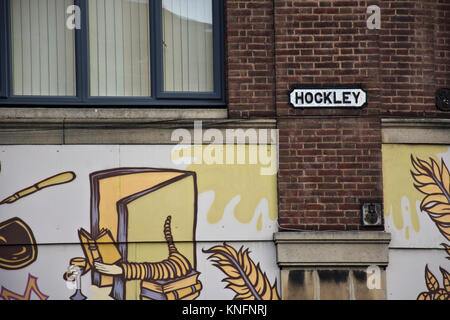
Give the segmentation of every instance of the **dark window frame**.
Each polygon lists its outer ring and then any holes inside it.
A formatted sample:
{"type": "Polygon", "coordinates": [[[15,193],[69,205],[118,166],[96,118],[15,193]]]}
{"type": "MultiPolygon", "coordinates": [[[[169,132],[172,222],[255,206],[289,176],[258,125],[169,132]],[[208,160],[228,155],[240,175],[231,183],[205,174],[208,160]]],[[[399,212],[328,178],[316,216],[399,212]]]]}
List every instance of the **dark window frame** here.
{"type": "Polygon", "coordinates": [[[7,91],[7,82],[8,76],[6,68],[7,63],[6,59],[7,59],[6,49],[1,45],[4,44],[6,40],[6,28],[7,24],[6,15],[6,1],[0,1],[0,99],[6,99],[7,97],[6,93],[7,91]]]}
{"type": "Polygon", "coordinates": [[[162,0],[149,0],[150,31],[150,50],[151,80],[151,97],[114,97],[110,96],[104,97],[90,97],[89,50],[88,0],[74,0],[74,4],[81,8],[81,29],[75,29],[76,85],[76,96],[18,96],[12,94],[12,56],[10,18],[10,0],[0,1],[0,108],[8,105],[21,106],[45,105],[46,107],[77,106],[84,107],[95,106],[114,107],[118,106],[125,107],[131,106],[180,107],[225,107],[224,36],[224,7],[223,0],[213,0],[213,48],[214,70],[214,92],[209,93],[199,92],[163,92],[162,43],[162,0]]]}

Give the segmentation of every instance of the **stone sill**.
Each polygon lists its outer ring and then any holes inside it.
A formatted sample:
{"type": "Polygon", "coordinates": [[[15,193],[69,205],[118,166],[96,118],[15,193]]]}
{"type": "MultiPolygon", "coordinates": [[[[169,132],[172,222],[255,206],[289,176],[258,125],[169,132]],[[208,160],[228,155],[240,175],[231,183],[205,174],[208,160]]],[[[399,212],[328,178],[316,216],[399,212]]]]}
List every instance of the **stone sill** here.
{"type": "MultiPolygon", "coordinates": [[[[275,129],[277,124],[276,119],[228,119],[226,109],[78,109],[34,109],[0,109],[0,144],[7,145],[23,145],[70,144],[74,145],[87,144],[160,144],[171,145],[180,143],[171,139],[174,130],[183,128],[188,130],[193,138],[194,121],[198,120],[202,121],[202,129],[206,130],[210,128],[219,129],[225,138],[227,129],[275,129]]],[[[269,141],[273,144],[277,141],[269,141]]],[[[259,138],[259,131],[256,132],[259,138]]]]}
{"type": "Polygon", "coordinates": [[[100,121],[128,120],[143,121],[173,120],[188,119],[227,119],[228,113],[226,108],[169,108],[154,109],[134,108],[35,108],[31,107],[23,108],[11,108],[0,108],[0,117],[1,121],[10,120],[10,121],[31,120],[44,122],[63,121],[91,121],[95,120],[100,121]]]}
{"type": "Polygon", "coordinates": [[[290,267],[308,267],[312,266],[316,267],[327,266],[341,267],[378,265],[379,266],[388,266],[388,259],[389,245],[391,238],[390,234],[382,231],[339,231],[335,232],[282,232],[273,234],[277,250],[277,263],[281,268],[290,267]]]}
{"type": "Polygon", "coordinates": [[[450,119],[382,119],[382,142],[385,144],[450,144],[450,119]]]}

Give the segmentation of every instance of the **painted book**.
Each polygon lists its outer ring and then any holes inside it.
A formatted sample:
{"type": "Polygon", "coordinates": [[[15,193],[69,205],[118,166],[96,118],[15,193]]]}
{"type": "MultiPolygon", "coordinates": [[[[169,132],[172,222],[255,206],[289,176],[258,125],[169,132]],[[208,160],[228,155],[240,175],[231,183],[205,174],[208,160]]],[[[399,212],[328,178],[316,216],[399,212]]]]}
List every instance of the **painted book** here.
{"type": "Polygon", "coordinates": [[[194,300],[200,295],[200,291],[198,291],[181,299],[182,300],[194,300]]]}
{"type": "Polygon", "coordinates": [[[160,293],[166,293],[187,287],[197,284],[198,280],[199,272],[193,270],[191,273],[184,277],[167,280],[152,280],[154,281],[146,280],[142,281],[141,288],[149,290],[160,293]]]}
{"type": "Polygon", "coordinates": [[[179,288],[179,289],[164,293],[158,292],[144,288],[141,289],[141,299],[144,300],[191,300],[194,295],[198,296],[202,288],[202,284],[199,280],[196,284],[183,288],[179,288]]]}
{"type": "MultiPolygon", "coordinates": [[[[195,235],[197,208],[197,191],[196,176],[194,172],[169,169],[139,168],[118,168],[90,174],[91,192],[91,233],[95,237],[104,229],[110,230],[114,241],[118,244],[118,249],[122,257],[120,262],[138,263],[159,262],[167,258],[168,250],[164,234],[161,229],[168,215],[172,216],[172,226],[173,238],[177,240],[177,247],[180,253],[188,259],[195,270],[196,260],[195,235]]],[[[101,287],[112,286],[111,296],[115,299],[137,300],[140,298],[141,280],[126,280],[122,277],[102,275],[94,271],[92,275],[92,284],[101,287]]]]}
{"type": "Polygon", "coordinates": [[[121,255],[116,246],[110,231],[106,229],[102,229],[99,234],[95,237],[82,228],[78,232],[79,239],[85,256],[91,268],[93,268],[94,262],[100,262],[106,264],[114,264],[118,262],[122,259],[121,255]]]}

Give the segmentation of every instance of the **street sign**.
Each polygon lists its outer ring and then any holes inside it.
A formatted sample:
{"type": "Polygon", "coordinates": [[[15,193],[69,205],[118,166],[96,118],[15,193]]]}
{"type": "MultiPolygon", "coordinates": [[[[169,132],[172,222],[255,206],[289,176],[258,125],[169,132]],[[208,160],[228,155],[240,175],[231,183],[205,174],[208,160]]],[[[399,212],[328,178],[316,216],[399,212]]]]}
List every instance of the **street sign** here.
{"type": "Polygon", "coordinates": [[[360,88],[295,88],[290,93],[290,103],[295,108],[363,108],[367,103],[367,95],[366,91],[360,88]]]}

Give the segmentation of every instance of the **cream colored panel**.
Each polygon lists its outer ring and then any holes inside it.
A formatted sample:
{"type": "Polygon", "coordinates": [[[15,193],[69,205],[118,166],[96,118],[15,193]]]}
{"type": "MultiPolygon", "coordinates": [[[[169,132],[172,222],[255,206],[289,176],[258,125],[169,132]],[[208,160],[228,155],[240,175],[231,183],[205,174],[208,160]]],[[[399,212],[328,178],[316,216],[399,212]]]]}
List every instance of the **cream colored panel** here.
{"type": "Polygon", "coordinates": [[[89,16],[90,70],[90,96],[150,96],[150,49],[149,26],[149,9],[148,0],[139,1],[123,0],[89,0],[89,16]]]}
{"type": "Polygon", "coordinates": [[[18,95],[27,95],[46,96],[50,95],[67,96],[72,96],[76,94],[75,52],[75,45],[74,30],[69,30],[66,26],[66,10],[68,6],[74,4],[72,0],[15,0],[11,2],[11,22],[13,73],[13,94],[18,95]]]}
{"type": "Polygon", "coordinates": [[[213,48],[212,25],[212,0],[163,0],[163,44],[164,48],[163,52],[164,76],[164,90],[176,92],[211,92],[214,90],[213,75],[213,48]]]}

